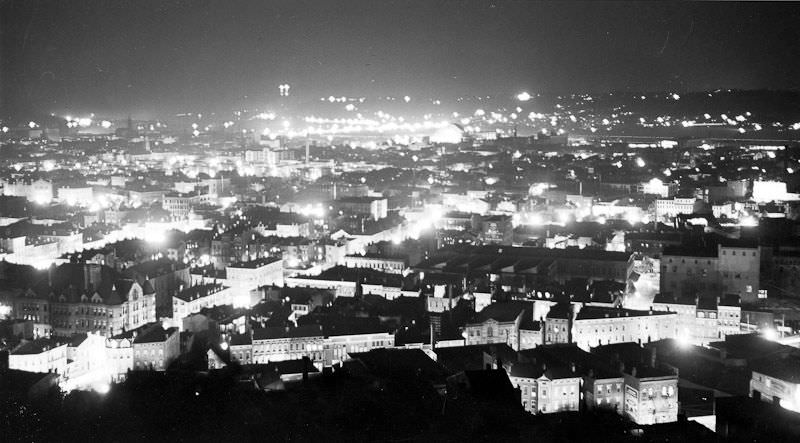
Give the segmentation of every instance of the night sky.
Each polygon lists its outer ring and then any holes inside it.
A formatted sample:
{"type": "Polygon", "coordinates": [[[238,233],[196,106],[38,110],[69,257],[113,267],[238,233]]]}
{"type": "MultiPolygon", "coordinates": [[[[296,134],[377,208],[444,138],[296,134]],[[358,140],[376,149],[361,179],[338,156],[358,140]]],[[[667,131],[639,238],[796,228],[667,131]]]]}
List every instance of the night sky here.
{"type": "Polygon", "coordinates": [[[734,3],[576,2],[315,0],[265,1],[164,1],[26,0],[0,2],[0,85],[0,106],[5,114],[35,111],[91,110],[111,112],[170,111],[225,108],[277,96],[277,84],[291,83],[293,95],[311,100],[328,94],[353,96],[385,94],[448,98],[476,94],[513,94],[522,90],[544,92],[661,91],[685,91],[723,88],[762,89],[797,89],[800,85],[800,8],[795,4],[734,3]]]}

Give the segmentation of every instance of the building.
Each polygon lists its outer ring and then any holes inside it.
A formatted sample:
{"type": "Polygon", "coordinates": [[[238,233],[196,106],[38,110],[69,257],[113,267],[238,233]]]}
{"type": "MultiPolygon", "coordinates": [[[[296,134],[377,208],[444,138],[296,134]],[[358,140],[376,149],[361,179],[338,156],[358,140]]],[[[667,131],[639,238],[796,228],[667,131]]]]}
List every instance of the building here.
{"type": "Polygon", "coordinates": [[[308,357],[315,362],[323,361],[324,339],[322,327],[318,325],[309,325],[295,328],[271,327],[254,329],[252,335],[252,358],[254,363],[266,363],[273,361],[293,360],[308,357]]]}
{"type": "Polygon", "coordinates": [[[339,210],[347,213],[370,216],[375,220],[379,220],[387,217],[388,213],[388,202],[386,198],[378,197],[342,197],[335,201],[335,203],[339,210]]]}
{"type": "Polygon", "coordinates": [[[553,365],[538,363],[527,363],[523,362],[513,364],[509,372],[509,379],[514,387],[520,390],[523,408],[530,413],[534,414],[545,413],[543,414],[570,411],[578,411],[580,407],[582,377],[575,372],[575,366],[553,365]]]}
{"type": "Polygon", "coordinates": [[[182,220],[186,219],[193,208],[200,205],[210,203],[211,199],[208,194],[195,191],[187,193],[182,193],[172,192],[164,194],[162,201],[162,205],[163,209],[169,212],[173,220],[182,220]]]}
{"type": "Polygon", "coordinates": [[[41,373],[54,372],[62,375],[66,373],[68,362],[67,342],[62,342],[56,339],[46,338],[40,338],[29,341],[24,341],[10,352],[9,357],[9,369],[15,369],[30,372],[37,372],[41,373]]]}
{"type": "MultiPolygon", "coordinates": [[[[232,289],[221,284],[209,283],[204,283],[187,288],[173,295],[173,307],[172,316],[173,320],[180,320],[191,314],[199,312],[203,307],[211,307],[221,305],[236,305],[238,300],[234,299],[232,289]]],[[[238,303],[239,307],[249,303],[238,303]]]]}
{"type": "Polygon", "coordinates": [[[592,306],[586,306],[579,310],[574,321],[572,336],[572,342],[576,343],[578,347],[587,351],[592,347],[601,345],[628,342],[646,343],[667,338],[675,338],[677,334],[677,314],[663,311],[641,311],[619,308],[608,308],[592,306]]]}
{"type": "Polygon", "coordinates": [[[39,324],[50,325],[54,334],[60,336],[70,336],[75,333],[98,332],[106,336],[112,336],[124,330],[130,330],[156,320],[156,293],[149,285],[141,286],[133,280],[119,277],[117,273],[107,266],[88,263],[75,264],[69,263],[50,270],[48,281],[22,292],[13,299],[13,313],[16,318],[28,318],[39,324]]]}
{"type": "Polygon", "coordinates": [[[495,244],[508,245],[512,244],[513,234],[512,216],[508,215],[493,215],[484,218],[481,223],[480,238],[484,244],[495,244]]]}
{"type": "Polygon", "coordinates": [[[93,386],[96,382],[107,382],[109,377],[109,368],[107,354],[105,345],[106,337],[97,333],[83,333],[73,335],[68,342],[67,352],[68,364],[61,387],[68,391],[75,388],[84,388],[93,386]]]}
{"type": "Polygon", "coordinates": [[[605,361],[601,357],[583,350],[574,345],[548,345],[537,348],[533,351],[522,352],[520,358],[526,361],[534,361],[548,366],[567,365],[576,368],[575,373],[582,377],[581,393],[586,410],[606,409],[623,415],[623,407],[624,377],[619,368],[605,361]]]}
{"type": "Polygon", "coordinates": [[[164,329],[160,323],[157,323],[141,328],[141,332],[133,338],[133,370],[148,370],[164,371],[180,354],[180,336],[178,328],[172,328],[164,329]]]}
{"type": "Polygon", "coordinates": [[[413,266],[414,270],[421,273],[423,277],[429,275],[440,275],[454,277],[460,280],[465,274],[469,274],[470,278],[479,278],[502,283],[506,292],[528,293],[536,289],[534,284],[543,279],[550,279],[562,283],[572,279],[603,280],[626,282],[633,264],[629,253],[577,248],[556,249],[491,245],[482,246],[460,246],[442,248],[429,258],[413,266]]]}
{"type": "Polygon", "coordinates": [[[732,294],[738,296],[742,302],[753,302],[759,298],[761,257],[761,248],[756,243],[740,240],[731,240],[723,239],[711,244],[696,246],[673,246],[665,248],[661,261],[660,288],[662,293],[682,297],[693,297],[704,294],[732,294]]]}
{"type": "Polygon", "coordinates": [[[373,254],[368,253],[361,255],[346,255],[344,259],[344,266],[351,268],[362,268],[373,269],[384,272],[391,273],[402,274],[408,266],[406,259],[398,257],[388,257],[381,254],[373,254]]]}
{"type": "Polygon", "coordinates": [[[658,199],[655,204],[656,216],[657,219],[664,218],[674,218],[680,214],[684,214],[688,215],[696,213],[702,208],[702,201],[698,200],[693,197],[689,198],[682,198],[676,197],[671,199],[658,199]]]}
{"type": "Polygon", "coordinates": [[[506,302],[491,304],[478,313],[475,320],[465,325],[466,346],[505,343],[515,350],[519,350],[521,346],[520,339],[520,329],[532,330],[533,316],[533,304],[525,302],[506,302]]]}
{"type": "Polygon", "coordinates": [[[624,411],[626,416],[636,423],[642,425],[676,422],[678,417],[678,378],[676,374],[651,367],[640,366],[631,368],[624,372],[625,386],[625,393],[624,397],[625,407],[624,411]]]}
{"type": "Polygon", "coordinates": [[[800,355],[789,355],[781,357],[767,357],[751,363],[752,373],[750,384],[750,397],[759,400],[777,405],[796,412],[800,412],[800,355]]]}
{"type": "Polygon", "coordinates": [[[106,356],[108,364],[108,370],[110,377],[110,381],[117,382],[124,380],[128,372],[134,369],[133,354],[133,340],[138,332],[138,329],[125,332],[106,338],[105,344],[106,350],[106,356]]]}
{"type": "Polygon", "coordinates": [[[665,247],[670,246],[680,246],[682,243],[682,235],[677,232],[629,232],[625,234],[625,240],[626,252],[636,253],[640,253],[648,256],[657,258],[661,256],[665,247]]]}
{"type": "Polygon", "coordinates": [[[24,197],[29,201],[41,204],[48,204],[53,200],[54,196],[53,183],[43,179],[5,179],[0,179],[0,184],[2,188],[3,195],[24,197]]]}
{"type": "Polygon", "coordinates": [[[575,312],[575,307],[570,303],[561,303],[551,306],[545,317],[545,323],[544,344],[567,344],[572,342],[572,328],[575,312]]]}
{"type": "Polygon", "coordinates": [[[273,285],[282,286],[284,282],[283,279],[283,261],[281,258],[269,257],[266,257],[255,260],[235,263],[227,266],[226,271],[227,282],[232,286],[243,288],[254,289],[262,286],[273,285]]]}
{"type": "Polygon", "coordinates": [[[344,328],[336,330],[329,330],[324,342],[323,349],[323,365],[327,367],[340,363],[349,358],[349,354],[368,352],[373,349],[384,348],[391,348],[395,346],[395,335],[379,329],[363,328],[344,328]]]}

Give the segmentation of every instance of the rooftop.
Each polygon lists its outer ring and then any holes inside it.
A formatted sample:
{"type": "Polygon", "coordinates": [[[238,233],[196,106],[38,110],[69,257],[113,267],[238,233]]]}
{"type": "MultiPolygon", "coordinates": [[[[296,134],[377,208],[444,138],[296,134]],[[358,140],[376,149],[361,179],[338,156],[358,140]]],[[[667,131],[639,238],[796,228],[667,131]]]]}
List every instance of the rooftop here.
{"type": "Polygon", "coordinates": [[[134,340],[134,344],[156,343],[165,341],[174,334],[177,333],[178,329],[174,327],[166,329],[159,323],[158,323],[146,329],[142,333],[138,334],[134,340]]]}
{"type": "Polygon", "coordinates": [[[29,341],[25,341],[12,351],[11,350],[11,355],[35,355],[58,347],[66,344],[66,342],[61,342],[54,339],[44,338],[41,338],[29,341]]]}
{"type": "Polygon", "coordinates": [[[281,258],[275,257],[266,257],[258,259],[245,262],[241,262],[235,263],[228,265],[228,268],[249,269],[254,269],[274,263],[282,260],[281,258]]]}

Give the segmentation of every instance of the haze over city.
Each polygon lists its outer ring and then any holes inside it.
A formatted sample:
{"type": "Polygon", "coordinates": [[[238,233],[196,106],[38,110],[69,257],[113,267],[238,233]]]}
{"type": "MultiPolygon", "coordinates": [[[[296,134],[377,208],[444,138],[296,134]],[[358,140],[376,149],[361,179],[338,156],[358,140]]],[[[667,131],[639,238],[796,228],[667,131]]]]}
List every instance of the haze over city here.
{"type": "Polygon", "coordinates": [[[299,1],[0,1],[0,441],[236,440],[347,441],[800,441],[800,8],[792,2],[299,1]]]}

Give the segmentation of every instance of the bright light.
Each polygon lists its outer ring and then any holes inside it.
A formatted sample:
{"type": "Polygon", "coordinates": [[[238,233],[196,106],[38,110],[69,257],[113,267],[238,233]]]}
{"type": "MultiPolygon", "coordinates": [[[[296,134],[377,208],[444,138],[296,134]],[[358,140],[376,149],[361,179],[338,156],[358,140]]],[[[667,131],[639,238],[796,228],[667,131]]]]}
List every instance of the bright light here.
{"type": "Polygon", "coordinates": [[[154,229],[156,230],[150,229],[145,234],[145,240],[150,243],[156,244],[160,244],[166,242],[166,233],[162,230],[154,229]]]}
{"type": "Polygon", "coordinates": [[[641,158],[640,157],[636,159],[636,165],[639,167],[643,167],[646,165],[645,161],[641,158]]]}
{"type": "Polygon", "coordinates": [[[220,346],[223,351],[227,351],[229,349],[229,345],[228,343],[223,341],[220,345],[220,346]]]}
{"type": "Polygon", "coordinates": [[[751,227],[759,226],[758,225],[758,219],[752,216],[746,216],[740,220],[740,226],[751,227]]]}
{"type": "Polygon", "coordinates": [[[530,216],[528,221],[530,225],[537,226],[543,226],[545,223],[543,218],[541,214],[537,213],[535,213],[530,216]]]}
{"type": "Polygon", "coordinates": [[[766,340],[775,341],[779,338],[778,335],[778,331],[773,328],[766,328],[761,331],[763,336],[766,340]]]}
{"type": "Polygon", "coordinates": [[[688,348],[691,344],[691,342],[689,336],[688,331],[684,330],[678,335],[676,339],[678,344],[681,348],[688,348]]]}
{"type": "Polygon", "coordinates": [[[112,124],[111,122],[107,120],[103,120],[101,123],[101,127],[105,128],[103,129],[108,129],[110,128],[112,124]]]}
{"type": "Polygon", "coordinates": [[[50,202],[50,198],[43,194],[39,194],[34,196],[34,202],[40,205],[45,205],[49,203],[50,202]]]}
{"type": "Polygon", "coordinates": [[[527,92],[521,92],[516,96],[517,100],[525,102],[530,100],[531,99],[531,95],[527,92]]]}
{"type": "Polygon", "coordinates": [[[33,121],[30,121],[28,125],[30,127],[28,128],[34,129],[37,125],[38,124],[33,121]]]}
{"type": "Polygon", "coordinates": [[[111,387],[109,383],[98,383],[93,386],[93,390],[98,393],[102,395],[103,395],[107,394],[110,390],[111,387]]]}
{"type": "Polygon", "coordinates": [[[81,118],[79,119],[78,120],[78,124],[82,127],[86,127],[91,126],[92,122],[92,119],[90,118],[81,118]]]}
{"type": "Polygon", "coordinates": [[[534,196],[539,196],[543,194],[543,192],[549,188],[549,184],[545,183],[538,183],[531,185],[529,188],[529,195],[534,196]]]}

